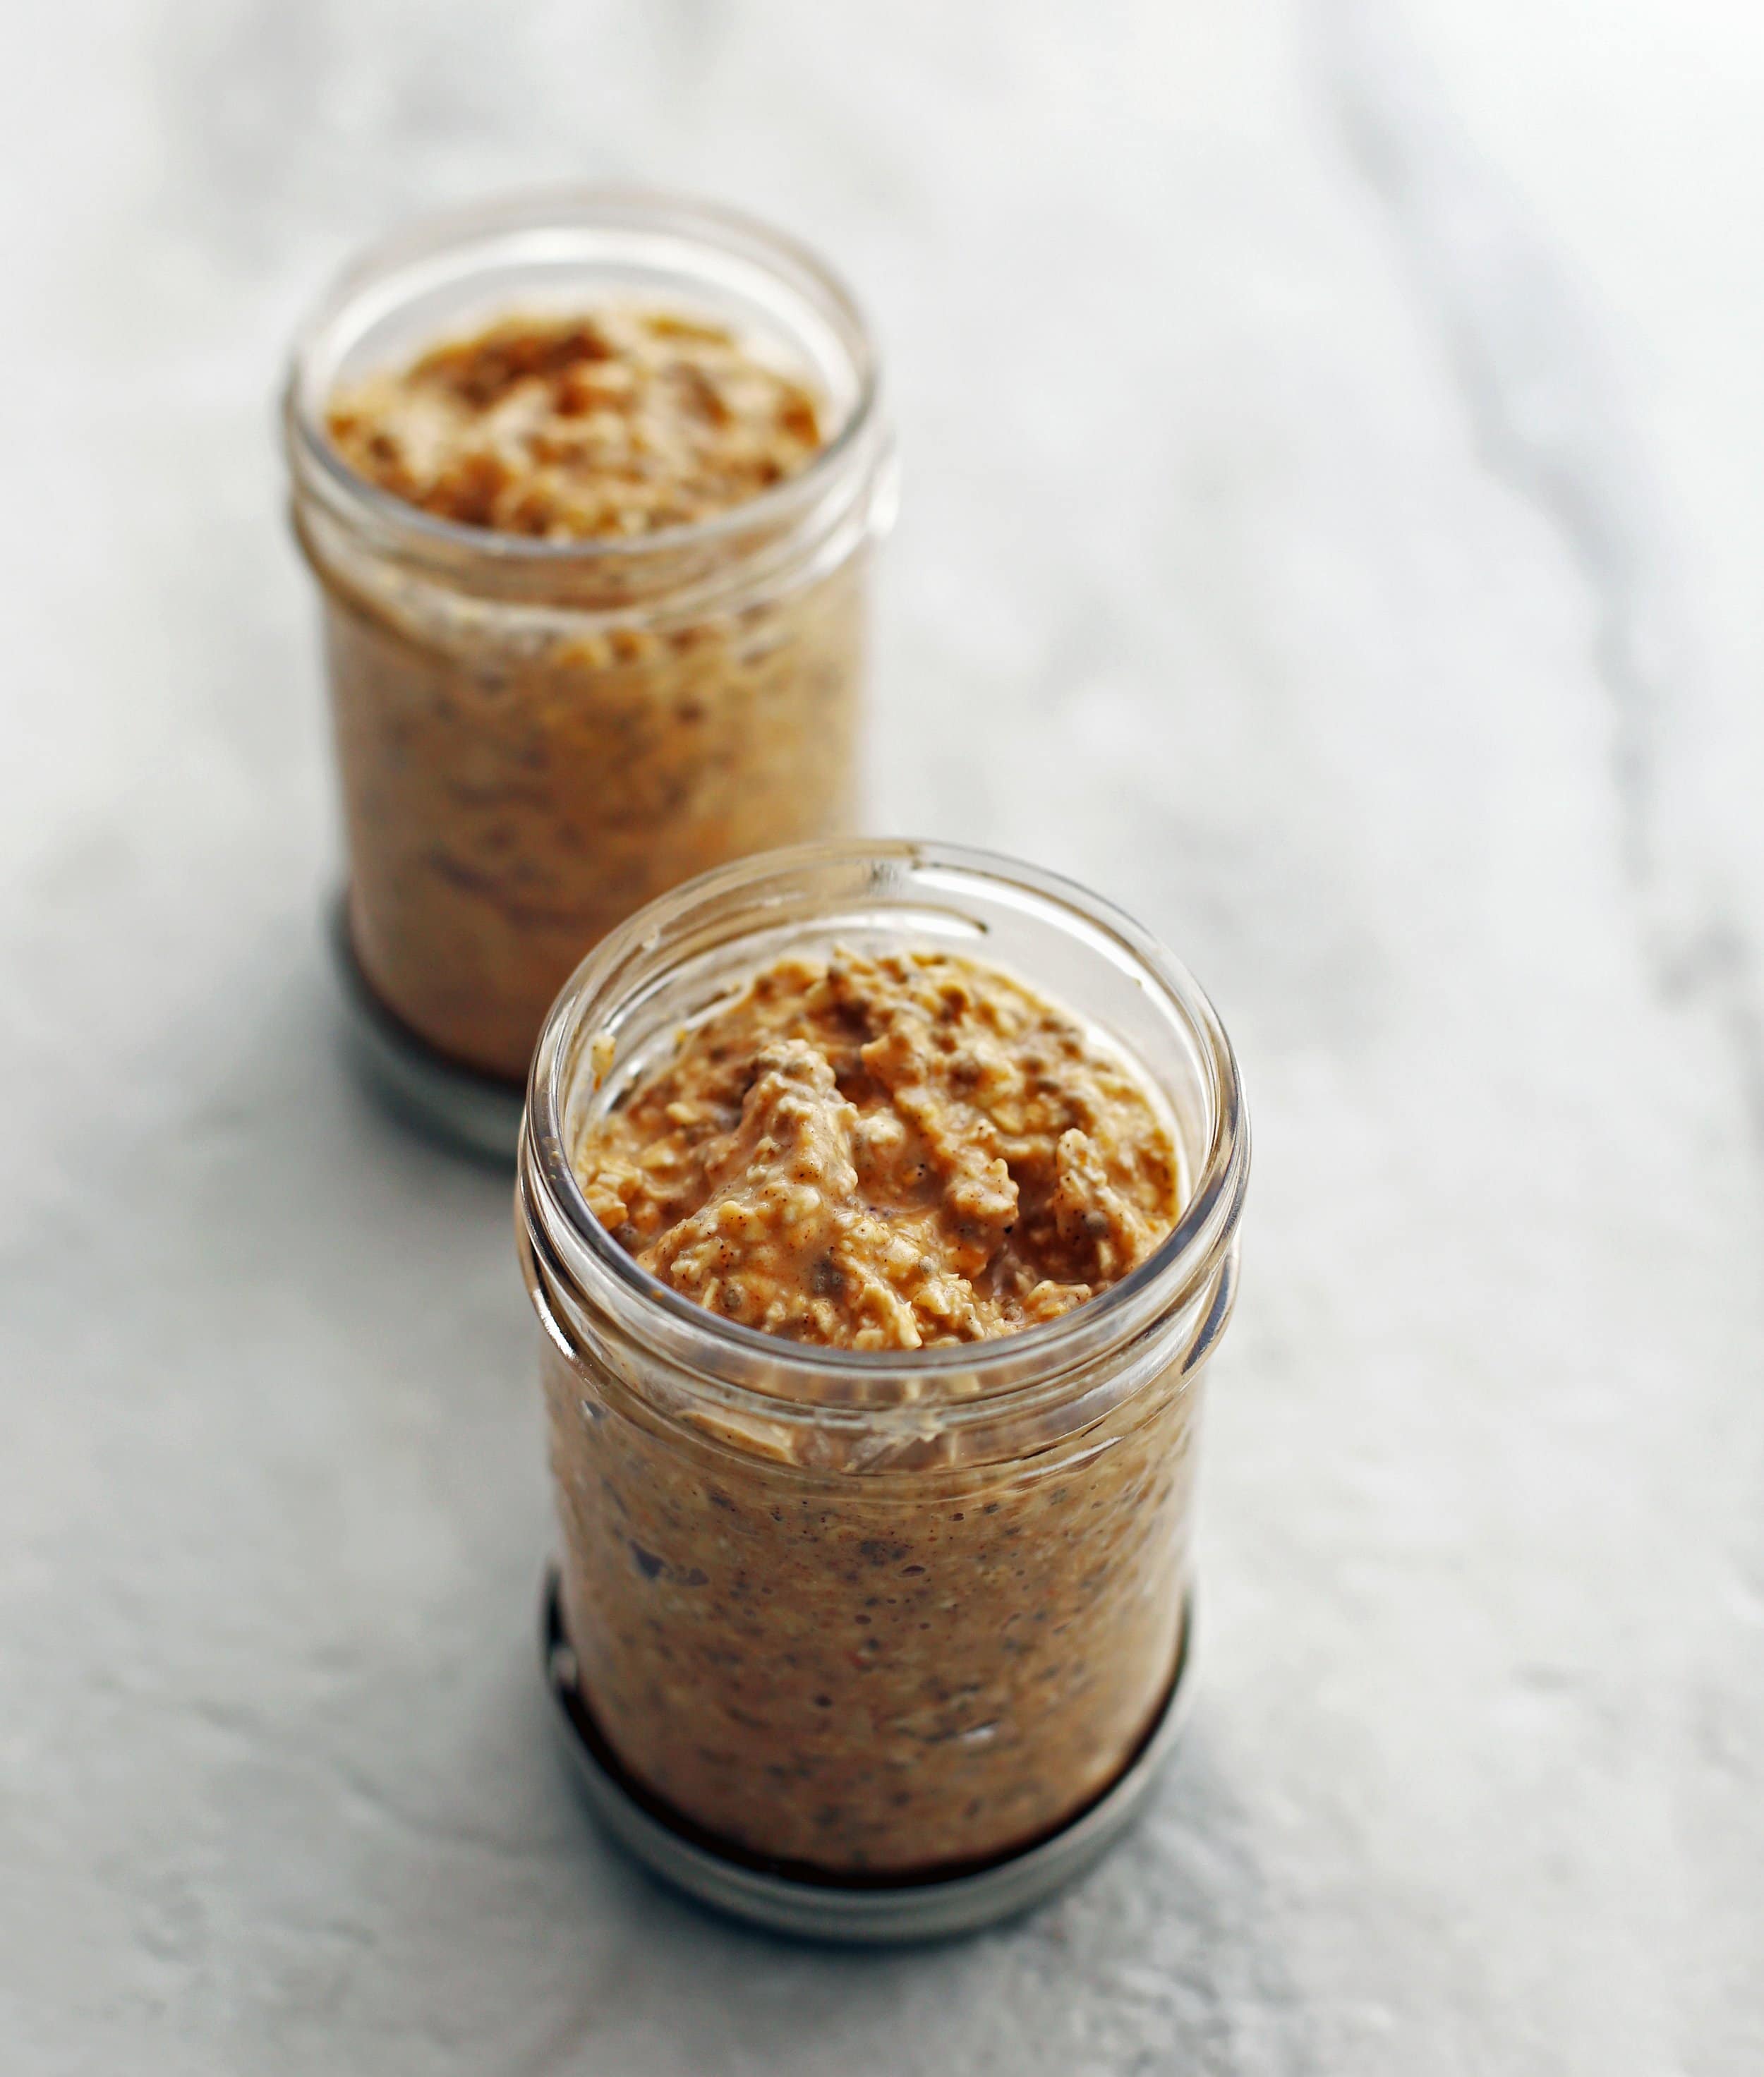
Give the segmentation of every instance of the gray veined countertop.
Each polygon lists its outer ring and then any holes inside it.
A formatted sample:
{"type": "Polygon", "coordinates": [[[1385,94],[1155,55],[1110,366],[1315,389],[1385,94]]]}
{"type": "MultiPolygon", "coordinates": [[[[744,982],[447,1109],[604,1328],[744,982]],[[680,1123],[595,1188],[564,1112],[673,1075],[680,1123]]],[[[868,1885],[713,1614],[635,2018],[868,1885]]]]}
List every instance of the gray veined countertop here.
{"type": "Polygon", "coordinates": [[[1554,1],[909,5],[862,15],[795,0],[435,10],[414,0],[78,4],[9,23],[7,660],[0,871],[0,2068],[31,2073],[955,2073],[1103,2077],[1147,2071],[1718,2077],[1764,2069],[1764,836],[1762,709],[1763,37],[1751,10],[1554,1]],[[1128,904],[1184,954],[1220,1002],[1242,1055],[1259,1136],[1240,1318],[1217,1371],[1204,1483],[1205,1682],[1185,1754],[1140,1834],[1082,1888],[1013,1928],[947,1950],[875,1958],[802,1952],[718,1925],[631,1874],[592,1834],[548,1740],[532,1633],[547,1525],[537,1398],[503,1178],[443,1159],[383,1122],[339,1069],[319,918],[335,855],[310,605],[282,525],[268,397],[300,307],[346,248],[403,212],[512,181],[570,173],[650,176],[743,201],[830,248],[863,289],[887,342],[908,475],[884,578],[875,736],[878,822],[1033,852],[1128,904]]]}

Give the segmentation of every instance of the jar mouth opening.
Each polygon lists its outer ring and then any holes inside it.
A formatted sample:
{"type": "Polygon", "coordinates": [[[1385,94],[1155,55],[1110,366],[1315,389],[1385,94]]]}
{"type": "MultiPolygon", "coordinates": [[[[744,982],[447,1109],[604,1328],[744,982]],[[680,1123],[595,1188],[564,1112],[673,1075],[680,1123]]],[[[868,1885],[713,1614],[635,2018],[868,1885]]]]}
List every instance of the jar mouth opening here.
{"type": "MultiPolygon", "coordinates": [[[[1184,968],[1128,916],[1074,881],[990,851],[938,843],[898,839],[813,844],[770,852],[704,875],[649,905],[596,946],[560,993],[543,1030],[530,1072],[520,1154],[521,1188],[531,1233],[535,1195],[553,1218],[532,1236],[555,1272],[594,1274],[604,1297],[614,1293],[693,1342],[714,1368],[716,1352],[772,1378],[863,1383],[862,1402],[874,1409],[913,1401],[926,1409],[949,1403],[909,1389],[936,1380],[986,1396],[988,1374],[1000,1388],[1046,1380],[1127,1340],[1203,1283],[1232,1241],[1247,1182],[1249,1128],[1234,1054],[1211,1002],[1184,968]],[[1207,1144],[1190,1151],[1191,1183],[1172,1230],[1141,1265],[1117,1283],[1055,1319],[996,1338],[913,1349],[859,1350],[795,1342],[715,1314],[660,1281],[622,1247],[592,1212],[576,1175],[567,1120],[580,1049],[601,986],[703,905],[800,870],[821,867],[932,868],[1017,888],[1111,938],[1178,1010],[1200,1047],[1210,1086],[1207,1144]],[[575,1263],[559,1260],[559,1226],[575,1263]]],[[[780,1396],[801,1400],[813,1392],[784,1391],[780,1396]]]]}
{"type": "Polygon", "coordinates": [[[291,460],[338,504],[358,509],[384,530],[451,556],[471,556],[514,568],[615,569],[768,533],[817,504],[875,435],[880,415],[880,372],[863,312],[850,288],[811,248],[755,218],[720,204],[643,187],[562,185],[524,189],[468,208],[427,215],[363,249],[335,279],[297,337],[282,393],[281,416],[291,460]],[[681,247],[734,252],[830,319],[848,360],[853,386],[835,432],[795,475],[705,519],[668,525],[640,535],[552,540],[476,527],[429,512],[373,483],[347,463],[331,439],[322,415],[341,363],[335,335],[354,318],[359,329],[407,302],[448,256],[499,238],[543,237],[547,231],[664,235],[681,247]]]}

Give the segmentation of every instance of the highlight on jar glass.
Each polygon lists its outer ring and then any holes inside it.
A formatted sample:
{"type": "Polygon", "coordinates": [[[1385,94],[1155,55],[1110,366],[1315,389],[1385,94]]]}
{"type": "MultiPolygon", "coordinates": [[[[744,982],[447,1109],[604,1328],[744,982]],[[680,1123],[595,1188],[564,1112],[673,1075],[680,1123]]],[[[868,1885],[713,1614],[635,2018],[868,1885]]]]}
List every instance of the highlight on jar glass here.
{"type": "Polygon", "coordinates": [[[817,257],[768,228],[714,206],[662,196],[587,190],[521,196],[428,221],[366,252],[339,281],[297,341],[283,410],[295,532],[319,584],[347,841],[348,896],[338,944],[363,1037],[396,1091],[445,1132],[513,1150],[522,1084],[547,1007],[589,946],[651,897],[731,858],[848,829],[858,795],[868,551],[892,517],[894,471],[871,338],[852,298],[817,257]]]}
{"type": "Polygon", "coordinates": [[[554,1005],[534,1060],[519,1159],[519,1240],[541,1341],[561,1548],[545,1614],[548,1679],[596,1810],[624,1844],[695,1894],[774,1928],[842,1939],[912,1939],[971,1928],[1026,1906],[1092,1862],[1131,1817],[1173,1738],[1192,1677],[1190,1533],[1203,1369],[1232,1312],[1250,1138],[1233,1051],[1210,1003],[1182,968],[1130,920],[1073,884],[1007,860],[941,844],[873,842],[801,847],[714,872],[654,903],[591,953],[554,1005]]]}

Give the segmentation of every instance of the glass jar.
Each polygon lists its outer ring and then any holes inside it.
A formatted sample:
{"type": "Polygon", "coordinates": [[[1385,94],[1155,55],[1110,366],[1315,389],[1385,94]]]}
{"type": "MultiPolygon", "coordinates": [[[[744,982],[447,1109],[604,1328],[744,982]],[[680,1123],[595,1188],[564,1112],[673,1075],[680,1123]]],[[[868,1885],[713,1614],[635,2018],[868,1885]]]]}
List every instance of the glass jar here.
{"type": "Polygon", "coordinates": [[[856,797],[868,547],[892,516],[893,471],[871,340],[851,297],[813,256],[761,225],[705,206],[650,194],[573,191],[519,197],[427,222],[368,252],[339,281],[297,342],[284,403],[294,531],[320,585],[348,856],[348,930],[356,961],[378,1001],[431,1048],[468,1069],[518,1082],[550,1001],[585,950],[614,924],[662,891],[730,858],[849,827],[856,797]],[[561,542],[494,532],[434,516],[368,482],[344,462],[325,431],[327,404],[339,386],[506,315],[575,314],[615,298],[707,314],[802,368],[822,400],[826,442],[801,472],[712,518],[631,537],[561,542]]]}
{"type": "Polygon", "coordinates": [[[1159,1722],[1184,1643],[1200,1373],[1232,1311],[1249,1138],[1234,1055],[1213,1009],[1189,976],[1129,919],[1070,883],[1001,859],[938,844],[876,843],[801,847],[717,872],[663,899],[601,943],[554,1005],[535,1056],[520,1159],[519,1225],[527,1287],[539,1314],[562,1546],[562,1614],[598,1736],[641,1796],[729,1854],[823,1882],[925,1881],[1001,1860],[1060,1830],[1110,1789],[1159,1722]],[[836,943],[869,950],[925,945],[1003,967],[1125,1047],[1164,1105],[1184,1162],[1184,1210],[1167,1242],[1124,1281],[1054,1322],[995,1341],[905,1351],[847,1351],[780,1341],[705,1311],[650,1276],[594,1219],[572,1166],[585,1123],[671,1051],[680,1030],[785,951],[826,951],[836,943]]]}

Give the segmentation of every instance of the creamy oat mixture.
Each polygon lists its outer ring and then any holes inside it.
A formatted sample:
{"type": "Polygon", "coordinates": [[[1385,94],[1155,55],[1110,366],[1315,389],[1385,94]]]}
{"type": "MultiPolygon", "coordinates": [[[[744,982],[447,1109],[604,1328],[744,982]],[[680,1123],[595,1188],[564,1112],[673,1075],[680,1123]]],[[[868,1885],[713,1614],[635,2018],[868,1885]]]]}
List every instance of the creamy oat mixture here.
{"type": "Polygon", "coordinates": [[[837,952],[826,959],[790,955],[762,972],[738,999],[689,1032],[673,1059],[598,1122],[577,1151],[577,1168],[593,1213],[648,1271],[711,1310],[754,1328],[801,1341],[862,1349],[905,1349],[996,1338],[1060,1316],[1131,1272],[1170,1231],[1177,1213],[1177,1161],[1171,1136],[1141,1082],[1071,1018],[1004,974],[947,952],[837,952]]]}
{"type": "Polygon", "coordinates": [[[372,376],[332,398],[327,424],[338,450],[360,473],[404,501],[457,523],[555,540],[634,536],[708,518],[744,502],[801,470],[823,443],[816,399],[804,380],[768,362],[721,324],[680,311],[614,305],[568,318],[510,315],[474,336],[435,346],[406,369],[372,376]]]}
{"type": "Polygon", "coordinates": [[[606,930],[650,899],[701,872],[750,852],[842,834],[853,814],[866,626],[866,529],[832,566],[775,569],[763,597],[743,591],[741,541],[679,548],[668,529],[736,509],[811,463],[828,432],[809,379],[695,311],[615,305],[559,318],[513,314],[470,339],[443,341],[410,363],[350,385],[330,400],[328,429],[339,452],[365,478],[418,509],[497,535],[653,548],[662,564],[568,558],[518,570],[518,601],[505,604],[500,566],[451,581],[417,573],[306,507],[296,525],[325,590],[327,643],[348,844],[351,935],[366,980],[400,1021],[450,1059],[512,1081],[523,1076],[544,1011],[579,959],[606,930]],[[719,599],[684,610],[674,585],[719,599]]]}
{"type": "MultiPolygon", "coordinates": [[[[629,1775],[667,1809],[768,1863],[837,1878],[894,1879],[945,1873],[1009,1854],[1059,1828],[1108,1789],[1159,1717],[1181,1647],[1199,1395],[1179,1350],[1100,1411],[1050,1416],[991,1409],[992,1440],[946,1424],[934,1405],[882,1455],[834,1426],[684,1403],[637,1363],[585,1347],[568,1358],[547,1338],[543,1355],[563,1546],[564,1613],[595,1723],[629,1775]]],[[[942,951],[785,956],[702,1021],[586,1128],[574,1157],[590,1206],[622,1245],[666,1284],[726,1317],[797,1342],[890,1351],[992,1339],[1071,1310],[1131,1272],[1168,1232],[1179,1208],[1179,1156],[1155,1100],[1127,1062],[1067,1013],[995,968],[942,951]]]]}
{"type": "Polygon", "coordinates": [[[744,1851],[836,1877],[935,1874],[1007,1854],[1059,1828],[1109,1788],[1155,1723],[1168,1692],[1182,1638],[1200,1393],[1176,1364],[1082,1432],[1002,1464],[944,1463],[867,1474],[818,1470],[756,1434],[750,1447],[659,1414],[630,1380],[588,1355],[570,1362],[548,1338],[541,1345],[562,1543],[564,1616],[595,1722],[628,1773],[670,1809],[744,1851]]]}

